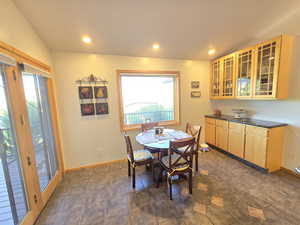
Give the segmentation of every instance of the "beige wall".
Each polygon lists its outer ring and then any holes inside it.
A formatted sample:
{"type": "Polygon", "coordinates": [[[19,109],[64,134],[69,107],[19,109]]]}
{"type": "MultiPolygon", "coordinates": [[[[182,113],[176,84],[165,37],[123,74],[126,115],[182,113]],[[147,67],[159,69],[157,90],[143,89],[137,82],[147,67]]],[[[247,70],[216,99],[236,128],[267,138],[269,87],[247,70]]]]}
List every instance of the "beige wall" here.
{"type": "Polygon", "coordinates": [[[20,50],[41,61],[51,66],[51,59],[50,54],[47,48],[39,37],[34,30],[30,24],[16,7],[12,0],[0,0],[0,40],[20,50]]]}
{"type": "MultiPolygon", "coordinates": [[[[54,53],[53,58],[57,90],[57,94],[64,146],[64,158],[66,168],[72,168],[84,165],[124,158],[125,156],[125,148],[119,125],[119,111],[116,82],[116,69],[123,69],[148,70],[176,70],[181,72],[181,112],[182,129],[187,121],[199,124],[203,124],[203,114],[211,113],[207,87],[208,83],[209,65],[207,61],[192,61],[161,59],[118,56],[87,54],[65,53],[54,53]],[[110,113],[106,116],[92,117],[81,117],[77,86],[74,82],[81,77],[89,75],[91,73],[98,75],[109,81],[108,88],[110,113]],[[199,80],[201,84],[202,98],[190,98],[190,80],[199,80]]],[[[129,132],[133,140],[137,132],[129,132]]]]}

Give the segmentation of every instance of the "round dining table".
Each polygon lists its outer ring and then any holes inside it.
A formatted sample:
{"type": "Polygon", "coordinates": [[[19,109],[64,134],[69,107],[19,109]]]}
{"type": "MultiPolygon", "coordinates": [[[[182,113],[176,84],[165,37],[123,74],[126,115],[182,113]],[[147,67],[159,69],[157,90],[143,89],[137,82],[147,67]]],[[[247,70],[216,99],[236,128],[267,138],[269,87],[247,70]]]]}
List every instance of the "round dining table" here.
{"type": "Polygon", "coordinates": [[[154,129],[152,129],[139,133],[136,137],[136,141],[143,146],[148,149],[153,149],[154,151],[161,152],[165,152],[169,149],[170,141],[182,139],[192,137],[192,136],[180,130],[168,129],[163,129],[163,133],[159,135],[156,135],[154,129]]]}
{"type": "MultiPolygon", "coordinates": [[[[153,153],[158,153],[158,159],[168,154],[167,152],[169,148],[170,142],[170,141],[175,140],[183,139],[192,137],[192,136],[180,130],[168,129],[163,129],[163,133],[159,135],[156,135],[154,129],[152,129],[139,133],[136,137],[136,141],[147,149],[151,151],[153,153]]],[[[159,180],[163,179],[158,175],[161,173],[154,173],[154,180],[159,180]]],[[[159,168],[161,171],[161,167],[156,167],[154,168],[159,168]]]]}

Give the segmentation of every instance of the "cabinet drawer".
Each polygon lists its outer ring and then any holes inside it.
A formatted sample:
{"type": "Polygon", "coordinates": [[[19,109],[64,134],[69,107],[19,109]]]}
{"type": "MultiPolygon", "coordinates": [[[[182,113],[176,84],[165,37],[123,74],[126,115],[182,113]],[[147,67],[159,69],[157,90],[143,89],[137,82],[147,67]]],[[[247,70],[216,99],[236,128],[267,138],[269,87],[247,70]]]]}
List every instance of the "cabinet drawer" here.
{"type": "Polygon", "coordinates": [[[228,128],[228,121],[222,120],[217,119],[216,122],[216,126],[226,128],[228,128]]]}
{"type": "Polygon", "coordinates": [[[229,122],[229,129],[231,130],[235,130],[240,132],[244,132],[245,125],[243,124],[233,122],[229,122]]]}
{"type": "Polygon", "coordinates": [[[248,125],[246,125],[246,135],[249,134],[255,134],[257,136],[263,137],[267,137],[268,135],[268,129],[266,128],[259,127],[248,125]]]}
{"type": "Polygon", "coordinates": [[[205,118],[205,122],[209,124],[214,125],[216,124],[216,120],[212,118],[205,118]]]}

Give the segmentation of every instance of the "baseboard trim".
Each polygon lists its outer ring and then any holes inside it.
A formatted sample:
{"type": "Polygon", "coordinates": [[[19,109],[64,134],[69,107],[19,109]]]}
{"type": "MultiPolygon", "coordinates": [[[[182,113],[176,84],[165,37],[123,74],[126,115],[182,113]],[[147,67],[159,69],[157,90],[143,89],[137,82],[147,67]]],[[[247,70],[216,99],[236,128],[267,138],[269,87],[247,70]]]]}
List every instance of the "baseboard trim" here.
{"type": "Polygon", "coordinates": [[[237,156],[232,154],[229,152],[215,146],[210,144],[207,144],[211,147],[210,148],[216,151],[220,152],[225,155],[242,163],[263,173],[269,173],[269,170],[265,168],[263,168],[248,161],[237,156]]]}
{"type": "Polygon", "coordinates": [[[297,173],[290,169],[283,167],[281,167],[281,170],[289,174],[296,176],[298,178],[300,178],[300,174],[297,173]]]}
{"type": "Polygon", "coordinates": [[[117,163],[124,162],[127,160],[125,159],[117,159],[119,160],[115,160],[103,162],[91,164],[88,164],[83,166],[72,168],[65,169],[64,173],[65,172],[66,173],[74,171],[77,171],[83,169],[92,168],[104,166],[117,163]]]}

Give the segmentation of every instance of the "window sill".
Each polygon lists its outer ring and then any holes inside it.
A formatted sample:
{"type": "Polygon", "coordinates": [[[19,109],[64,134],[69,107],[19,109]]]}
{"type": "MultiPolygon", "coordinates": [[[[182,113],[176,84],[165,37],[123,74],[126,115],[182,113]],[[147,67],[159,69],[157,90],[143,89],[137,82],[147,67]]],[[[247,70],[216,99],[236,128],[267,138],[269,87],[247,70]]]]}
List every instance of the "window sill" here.
{"type": "MultiPolygon", "coordinates": [[[[122,131],[126,131],[139,130],[141,129],[141,124],[136,124],[132,125],[127,125],[126,127],[126,125],[121,128],[122,131]]],[[[180,125],[180,121],[172,120],[174,121],[163,121],[159,122],[159,126],[171,126],[180,125]]]]}

